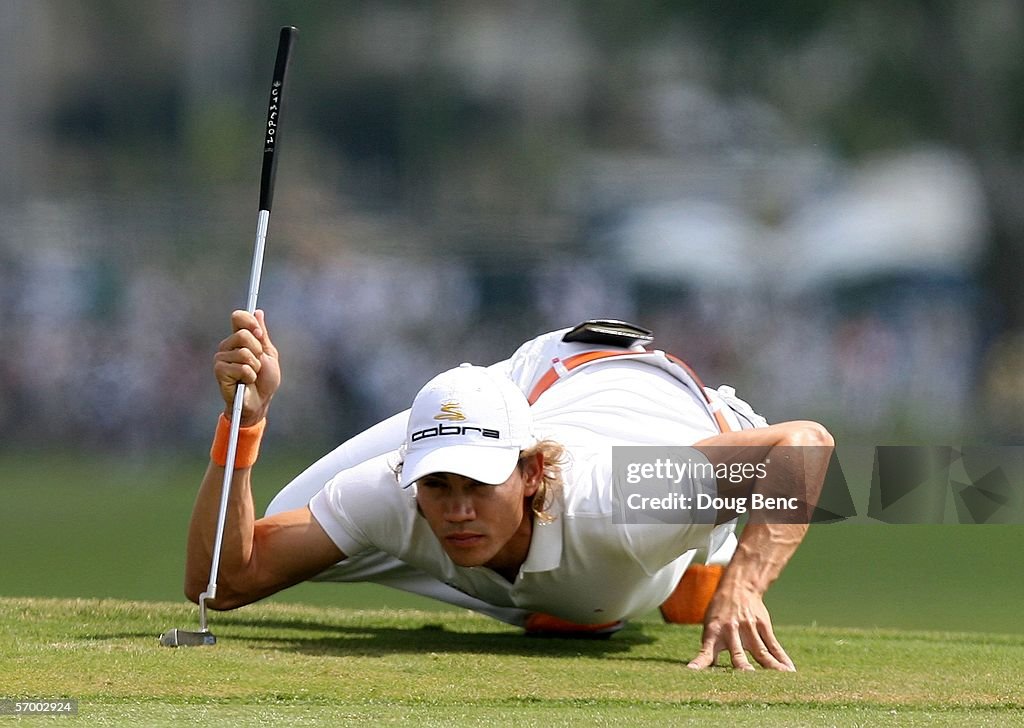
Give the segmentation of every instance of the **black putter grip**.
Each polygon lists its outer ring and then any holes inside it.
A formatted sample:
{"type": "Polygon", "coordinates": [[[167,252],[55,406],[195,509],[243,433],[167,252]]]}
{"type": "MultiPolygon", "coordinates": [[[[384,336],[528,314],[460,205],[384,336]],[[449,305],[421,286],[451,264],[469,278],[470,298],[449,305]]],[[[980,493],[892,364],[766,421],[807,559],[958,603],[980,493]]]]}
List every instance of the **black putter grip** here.
{"type": "Polygon", "coordinates": [[[276,149],[279,143],[281,111],[284,98],[285,81],[291,54],[291,50],[298,33],[295,27],[287,26],[281,28],[278,47],[268,105],[261,178],[259,209],[270,211],[272,203],[276,170],[276,149]]]}

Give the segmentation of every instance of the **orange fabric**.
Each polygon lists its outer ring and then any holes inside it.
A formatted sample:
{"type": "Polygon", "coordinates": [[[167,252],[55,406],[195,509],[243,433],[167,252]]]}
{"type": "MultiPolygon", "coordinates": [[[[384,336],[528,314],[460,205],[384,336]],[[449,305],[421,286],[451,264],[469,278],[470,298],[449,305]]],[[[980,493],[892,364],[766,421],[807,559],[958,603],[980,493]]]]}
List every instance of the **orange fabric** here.
{"type": "Polygon", "coordinates": [[[590,634],[611,633],[622,626],[622,621],[616,621],[599,624],[581,624],[568,621],[543,613],[533,613],[528,616],[525,626],[527,633],[536,634],[590,634]]]}
{"type": "MultiPolygon", "coordinates": [[[[601,350],[597,351],[584,352],[560,361],[568,372],[581,365],[594,360],[629,354],[634,355],[638,352],[630,351],[614,351],[601,350]]],[[[559,372],[554,368],[550,368],[538,381],[528,397],[528,402],[531,406],[539,397],[559,379],[559,372]]]]}
{"type": "MultiPolygon", "coordinates": [[[[697,385],[706,402],[712,405],[712,400],[706,391],[703,383],[694,370],[683,360],[671,354],[666,354],[666,357],[684,369],[691,377],[697,385]]],[[[733,431],[724,415],[718,408],[712,412],[721,433],[733,431]]]]}
{"type": "Polygon", "coordinates": [[[666,622],[680,624],[702,624],[708,606],[718,586],[725,568],[718,565],[694,564],[689,566],[673,592],[660,608],[661,614],[666,622]]]}
{"type": "MultiPolygon", "coordinates": [[[[266,424],[265,417],[258,424],[247,427],[240,427],[238,437],[235,456],[234,468],[249,468],[254,465],[258,457],[260,444],[266,424]]],[[[231,421],[222,413],[219,417],[215,437],[211,447],[210,456],[212,462],[222,467],[226,467],[231,421]]]]}
{"type": "MultiPolygon", "coordinates": [[[[620,351],[598,350],[578,354],[559,361],[561,367],[552,367],[539,379],[527,398],[530,405],[534,404],[543,393],[560,379],[559,369],[564,367],[565,371],[570,372],[579,366],[595,360],[627,355],[635,356],[638,352],[627,350],[620,351]]],[[[681,359],[671,354],[664,354],[668,359],[685,370],[693,380],[705,400],[709,405],[714,404],[705,390],[703,383],[692,368],[681,359]]],[[[720,432],[731,432],[732,428],[722,412],[716,409],[711,411],[720,432]]]]}

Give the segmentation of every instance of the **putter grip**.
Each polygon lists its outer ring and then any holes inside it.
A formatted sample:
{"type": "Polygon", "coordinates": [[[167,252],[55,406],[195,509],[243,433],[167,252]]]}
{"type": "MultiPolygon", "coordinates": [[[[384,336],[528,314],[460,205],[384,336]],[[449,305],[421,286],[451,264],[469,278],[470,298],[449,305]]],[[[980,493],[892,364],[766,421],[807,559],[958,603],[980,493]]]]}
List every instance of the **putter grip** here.
{"type": "Polygon", "coordinates": [[[293,44],[298,34],[297,28],[290,26],[281,28],[268,106],[260,188],[259,210],[271,211],[276,170],[276,149],[279,143],[281,111],[284,98],[285,82],[293,44]]]}

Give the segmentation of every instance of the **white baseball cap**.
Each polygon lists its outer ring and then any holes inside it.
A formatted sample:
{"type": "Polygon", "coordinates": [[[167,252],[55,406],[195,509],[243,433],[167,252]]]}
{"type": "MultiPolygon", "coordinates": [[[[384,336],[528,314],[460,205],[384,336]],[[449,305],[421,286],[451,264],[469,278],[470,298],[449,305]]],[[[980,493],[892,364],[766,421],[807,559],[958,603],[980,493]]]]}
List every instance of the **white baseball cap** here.
{"type": "Polygon", "coordinates": [[[497,485],[506,481],[518,462],[521,451],[535,444],[529,405],[523,392],[508,378],[479,366],[463,364],[433,377],[417,394],[411,408],[404,448],[404,459],[400,476],[401,487],[405,488],[428,474],[442,472],[454,473],[487,484],[497,485]]]}

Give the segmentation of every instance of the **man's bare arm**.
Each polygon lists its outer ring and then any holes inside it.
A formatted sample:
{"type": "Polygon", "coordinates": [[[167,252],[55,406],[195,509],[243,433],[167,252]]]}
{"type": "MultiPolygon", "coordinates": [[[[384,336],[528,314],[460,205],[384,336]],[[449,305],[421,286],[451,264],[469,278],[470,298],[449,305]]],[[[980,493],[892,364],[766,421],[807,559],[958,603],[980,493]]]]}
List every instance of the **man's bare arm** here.
{"type": "MultiPolygon", "coordinates": [[[[222,546],[216,598],[208,604],[215,609],[230,609],[252,602],[311,577],[345,557],[312,516],[307,507],[256,520],[251,490],[251,468],[236,468],[233,475],[222,546]]],[[[222,342],[215,357],[214,370],[228,413],[239,381],[247,384],[241,426],[251,426],[264,418],[280,381],[278,354],[269,337],[262,312],[235,311],[232,317],[233,333],[222,342]]],[[[187,544],[185,590],[189,599],[196,602],[207,586],[218,517],[224,468],[211,462],[205,474],[194,506],[187,544]]]]}
{"type": "MultiPolygon", "coordinates": [[[[249,479],[250,468],[234,474],[222,547],[216,598],[207,604],[214,609],[232,609],[256,601],[314,576],[345,557],[316,521],[307,507],[284,512],[256,520],[249,479]]],[[[197,602],[208,582],[219,504],[223,468],[210,463],[194,507],[187,545],[185,592],[190,601],[197,602]]]]}
{"type": "MultiPolygon", "coordinates": [[[[733,667],[746,670],[753,669],[744,651],[749,651],[756,661],[764,667],[785,671],[795,671],[794,664],[776,638],[763,597],[804,538],[808,528],[810,512],[818,499],[834,444],[832,437],[822,426],[812,422],[789,422],[769,427],[722,434],[695,444],[713,464],[752,463],[768,461],[764,477],[753,477],[737,485],[720,479],[719,494],[749,498],[755,494],[769,498],[796,498],[801,506],[796,512],[753,510],[740,536],[736,551],[707,610],[701,651],[687,666],[702,669],[714,664],[720,651],[729,651],[733,667]]],[[[736,513],[719,513],[720,523],[733,518],[736,513]]]]}

